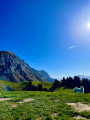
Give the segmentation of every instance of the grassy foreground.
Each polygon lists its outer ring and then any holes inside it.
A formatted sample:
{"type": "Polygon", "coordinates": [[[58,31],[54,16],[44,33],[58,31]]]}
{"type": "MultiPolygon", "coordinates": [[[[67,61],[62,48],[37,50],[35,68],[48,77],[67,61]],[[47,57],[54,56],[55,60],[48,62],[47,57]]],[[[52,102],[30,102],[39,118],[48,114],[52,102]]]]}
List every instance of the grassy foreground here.
{"type": "Polygon", "coordinates": [[[76,102],[74,103],[81,102],[86,104],[90,104],[90,94],[73,94],[71,91],[67,90],[61,91],[63,90],[59,90],[59,91],[52,92],[48,92],[30,91],[1,91],[0,99],[1,98],[12,98],[12,100],[6,101],[0,101],[0,120],[76,120],[73,117],[77,115],[80,115],[86,118],[90,119],[90,113],[88,112],[80,112],[82,113],[74,112],[74,111],[71,107],[66,104],[68,102],[76,102]],[[35,99],[33,101],[20,104],[16,102],[21,101],[26,98],[31,98],[35,99]]]}

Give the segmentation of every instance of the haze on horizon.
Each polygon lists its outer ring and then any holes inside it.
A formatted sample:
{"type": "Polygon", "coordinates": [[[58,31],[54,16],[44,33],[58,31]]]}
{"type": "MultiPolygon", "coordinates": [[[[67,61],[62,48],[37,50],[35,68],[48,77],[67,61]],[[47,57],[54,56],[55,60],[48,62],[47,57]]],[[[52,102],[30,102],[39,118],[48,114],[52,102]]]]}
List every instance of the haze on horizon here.
{"type": "Polygon", "coordinates": [[[60,78],[64,76],[85,75],[90,75],[90,1],[88,0],[42,0],[32,0],[34,1],[26,0],[8,0],[10,1],[5,0],[1,0],[0,3],[0,42],[1,48],[0,46],[0,51],[4,50],[5,51],[11,51],[22,59],[24,59],[30,66],[39,70],[45,70],[49,73],[51,77],[58,78],[60,78]]]}

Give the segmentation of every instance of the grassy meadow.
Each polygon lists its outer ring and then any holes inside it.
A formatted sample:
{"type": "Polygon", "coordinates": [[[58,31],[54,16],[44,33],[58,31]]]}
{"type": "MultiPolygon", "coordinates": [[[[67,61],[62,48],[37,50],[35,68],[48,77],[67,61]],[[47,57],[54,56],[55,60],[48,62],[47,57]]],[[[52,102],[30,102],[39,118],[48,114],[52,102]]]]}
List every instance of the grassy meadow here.
{"type": "MultiPolygon", "coordinates": [[[[0,91],[22,91],[22,89],[28,85],[29,81],[26,81],[18,83],[11,82],[0,80],[0,91]]],[[[42,84],[42,87],[47,89],[48,90],[52,87],[53,83],[44,82],[40,82],[32,81],[32,85],[36,86],[37,88],[38,84],[42,84]]]]}
{"type": "Polygon", "coordinates": [[[36,91],[1,91],[0,98],[12,98],[11,100],[7,101],[0,101],[0,120],[76,120],[72,117],[74,117],[78,115],[82,116],[88,119],[90,119],[90,113],[88,112],[75,112],[70,106],[65,103],[71,102],[78,103],[76,102],[81,102],[90,105],[90,94],[76,94],[72,93],[72,90],[67,89],[63,90],[63,88],[59,88],[61,89],[54,91],[56,92],[52,92],[36,91]],[[32,101],[27,102],[23,103],[17,103],[20,101],[24,101],[22,100],[26,98],[31,98],[34,100],[32,101]]]}

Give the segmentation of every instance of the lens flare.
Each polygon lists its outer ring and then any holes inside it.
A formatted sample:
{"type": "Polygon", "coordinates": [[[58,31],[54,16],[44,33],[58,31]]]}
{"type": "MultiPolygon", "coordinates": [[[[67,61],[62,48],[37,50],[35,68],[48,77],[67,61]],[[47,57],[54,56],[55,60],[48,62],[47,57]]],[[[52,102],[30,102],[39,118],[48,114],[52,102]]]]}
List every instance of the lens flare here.
{"type": "Polygon", "coordinates": [[[88,23],[88,28],[90,28],[90,23],[88,23]]]}

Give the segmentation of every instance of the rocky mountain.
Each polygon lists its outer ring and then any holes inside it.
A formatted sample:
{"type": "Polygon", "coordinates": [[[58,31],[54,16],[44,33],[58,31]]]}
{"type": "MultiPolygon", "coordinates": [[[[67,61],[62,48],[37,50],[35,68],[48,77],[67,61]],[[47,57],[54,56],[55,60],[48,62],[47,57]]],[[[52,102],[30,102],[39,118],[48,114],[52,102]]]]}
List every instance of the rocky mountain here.
{"type": "Polygon", "coordinates": [[[46,78],[44,74],[43,74],[44,72],[36,70],[35,69],[30,67],[29,65],[24,62],[24,60],[22,60],[11,52],[4,51],[0,51],[0,79],[3,80],[13,82],[18,82],[16,83],[24,81],[31,81],[29,80],[34,81],[42,81],[40,82],[44,81],[47,82],[50,80],[46,79],[49,77],[50,79],[49,75],[46,74],[47,77],[46,78]]]}

